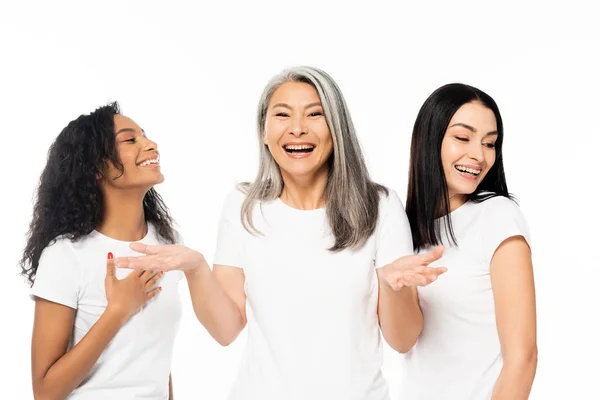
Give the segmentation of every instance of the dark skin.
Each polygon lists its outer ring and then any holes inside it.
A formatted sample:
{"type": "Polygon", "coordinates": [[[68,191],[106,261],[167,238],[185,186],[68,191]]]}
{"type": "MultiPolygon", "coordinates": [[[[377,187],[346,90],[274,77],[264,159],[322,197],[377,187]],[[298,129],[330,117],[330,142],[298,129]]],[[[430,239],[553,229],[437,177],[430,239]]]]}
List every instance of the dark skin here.
{"type": "MultiPolygon", "coordinates": [[[[160,292],[160,287],[155,287],[164,273],[155,274],[151,271],[135,270],[123,280],[116,279],[113,260],[107,256],[105,286],[108,304],[103,314],[77,345],[67,351],[73,329],[76,310],[67,306],[36,297],[32,344],[32,385],[35,399],[64,399],[81,384],[110,342],[129,319],[142,308],[144,304],[160,292]]],[[[150,188],[164,179],[159,169],[154,166],[150,168],[137,165],[143,160],[157,156],[156,144],[145,137],[142,129],[133,120],[121,115],[115,115],[115,123],[117,151],[125,169],[123,175],[111,164],[98,177],[105,201],[105,215],[97,230],[109,237],[125,241],[136,241],[144,237],[147,230],[143,209],[143,198],[150,188]]],[[[169,379],[169,399],[173,399],[171,379],[169,379]]]]}

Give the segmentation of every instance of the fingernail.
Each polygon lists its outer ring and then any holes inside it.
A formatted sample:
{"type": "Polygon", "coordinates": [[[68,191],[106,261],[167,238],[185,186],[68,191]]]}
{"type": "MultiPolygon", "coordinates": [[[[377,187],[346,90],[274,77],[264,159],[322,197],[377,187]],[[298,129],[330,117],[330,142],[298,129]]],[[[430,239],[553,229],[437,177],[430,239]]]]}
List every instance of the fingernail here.
{"type": "Polygon", "coordinates": [[[159,286],[158,289],[160,291],[162,291],[162,286],[159,286]]]}
{"type": "Polygon", "coordinates": [[[108,254],[107,258],[109,259],[113,259],[113,257],[114,257],[112,252],[108,252],[108,254]]]}

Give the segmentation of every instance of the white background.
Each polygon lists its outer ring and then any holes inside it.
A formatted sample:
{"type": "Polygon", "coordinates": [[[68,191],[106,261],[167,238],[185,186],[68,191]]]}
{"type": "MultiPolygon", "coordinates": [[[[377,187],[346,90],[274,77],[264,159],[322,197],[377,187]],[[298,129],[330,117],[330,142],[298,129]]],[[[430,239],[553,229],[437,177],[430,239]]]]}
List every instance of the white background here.
{"type": "MultiPolygon", "coordinates": [[[[17,267],[31,215],[33,194],[49,145],[69,121],[113,99],[159,143],[166,182],[157,188],[166,200],[188,244],[212,258],[218,214],[224,197],[237,181],[253,179],[257,163],[255,112],[259,94],[270,77],[286,67],[303,63],[323,68],[337,80],[348,102],[373,178],[395,189],[405,200],[410,134],[419,106],[435,88],[456,80],[479,87],[496,98],[505,121],[505,163],[509,190],[517,195],[532,228],[537,289],[539,364],[531,399],[600,399],[597,376],[599,351],[598,239],[597,176],[593,170],[599,148],[598,109],[600,44],[597,18],[588,4],[575,2],[447,2],[429,3],[325,1],[168,2],[142,1],[26,1],[2,2],[0,6],[0,93],[2,181],[1,186],[1,249],[4,283],[0,291],[1,316],[0,399],[31,399],[29,352],[33,306],[17,267]]],[[[230,347],[221,349],[195,320],[184,283],[180,286],[185,308],[172,368],[177,399],[223,399],[234,379],[245,340],[244,334],[230,347]]],[[[394,394],[398,392],[398,356],[386,350],[384,371],[394,394]]]]}

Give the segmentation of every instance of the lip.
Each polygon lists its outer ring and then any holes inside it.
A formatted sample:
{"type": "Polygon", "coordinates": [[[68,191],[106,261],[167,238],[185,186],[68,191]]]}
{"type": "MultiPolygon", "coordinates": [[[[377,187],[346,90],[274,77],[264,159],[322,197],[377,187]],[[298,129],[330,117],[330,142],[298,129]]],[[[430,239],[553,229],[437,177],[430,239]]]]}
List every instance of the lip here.
{"type": "Polygon", "coordinates": [[[300,159],[304,159],[309,157],[314,153],[317,146],[316,144],[308,142],[288,142],[284,144],[283,143],[282,148],[284,152],[289,158],[297,160],[300,159]],[[309,152],[291,152],[286,151],[285,147],[288,146],[300,146],[298,145],[303,145],[312,146],[313,150],[309,152]]]}
{"type": "Polygon", "coordinates": [[[483,171],[479,166],[476,166],[464,164],[455,164],[453,168],[456,173],[463,178],[468,180],[470,181],[474,181],[478,180],[480,176],[483,171]],[[461,166],[472,169],[476,169],[481,170],[480,174],[476,176],[469,173],[465,173],[455,168],[457,166],[461,166]]]}
{"type": "Polygon", "coordinates": [[[154,156],[150,157],[148,157],[136,163],[136,167],[137,166],[141,168],[160,168],[160,156],[157,152],[154,156]],[[157,163],[152,163],[148,165],[144,166],[140,165],[143,163],[150,160],[155,160],[153,159],[157,159],[157,163]]]}

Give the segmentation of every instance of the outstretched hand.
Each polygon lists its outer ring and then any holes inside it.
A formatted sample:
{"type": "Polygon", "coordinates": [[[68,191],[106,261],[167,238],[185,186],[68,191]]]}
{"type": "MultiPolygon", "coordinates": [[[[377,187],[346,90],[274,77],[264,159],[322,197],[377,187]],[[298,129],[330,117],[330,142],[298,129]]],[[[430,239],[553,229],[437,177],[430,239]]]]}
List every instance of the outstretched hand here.
{"type": "Polygon", "coordinates": [[[147,245],[140,243],[131,243],[130,248],[135,251],[144,254],[143,256],[131,257],[121,257],[115,259],[115,265],[119,268],[124,268],[165,271],[176,270],[180,270],[185,272],[194,270],[206,263],[204,256],[200,253],[187,247],[179,245],[147,245]]]}
{"type": "Polygon", "coordinates": [[[438,246],[433,251],[423,254],[402,257],[387,265],[379,269],[378,272],[380,283],[384,284],[397,291],[405,287],[425,286],[435,281],[439,276],[448,270],[444,267],[429,267],[428,265],[442,257],[444,250],[444,246],[438,246]]]}

